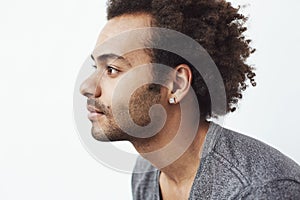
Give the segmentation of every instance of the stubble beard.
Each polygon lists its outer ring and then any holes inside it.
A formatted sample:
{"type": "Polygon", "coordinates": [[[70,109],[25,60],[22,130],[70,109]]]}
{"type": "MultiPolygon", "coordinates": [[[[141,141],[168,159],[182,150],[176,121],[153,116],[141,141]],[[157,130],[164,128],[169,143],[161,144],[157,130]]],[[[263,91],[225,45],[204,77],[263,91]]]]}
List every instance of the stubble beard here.
{"type": "MultiPolygon", "coordinates": [[[[104,142],[108,142],[129,140],[129,135],[122,131],[117,125],[114,121],[108,120],[110,122],[108,122],[103,125],[93,125],[91,132],[92,132],[92,135],[96,140],[104,142]]],[[[99,122],[94,122],[97,123],[99,122]]]]}
{"type": "MultiPolygon", "coordinates": [[[[160,102],[161,97],[160,93],[160,89],[149,89],[149,85],[144,85],[138,89],[134,92],[130,99],[129,106],[129,113],[132,119],[135,124],[143,127],[148,125],[151,121],[149,114],[149,110],[151,106],[160,102]]],[[[131,143],[139,139],[130,135],[122,130],[117,124],[113,117],[111,108],[106,106],[107,112],[104,117],[105,117],[102,123],[97,121],[93,122],[93,126],[91,131],[93,136],[96,140],[104,142],[125,141],[130,141],[131,143]]],[[[130,129],[130,125],[131,124],[127,123],[128,119],[123,119],[126,125],[130,129]]],[[[130,130],[135,131],[133,129],[130,130]]]]}

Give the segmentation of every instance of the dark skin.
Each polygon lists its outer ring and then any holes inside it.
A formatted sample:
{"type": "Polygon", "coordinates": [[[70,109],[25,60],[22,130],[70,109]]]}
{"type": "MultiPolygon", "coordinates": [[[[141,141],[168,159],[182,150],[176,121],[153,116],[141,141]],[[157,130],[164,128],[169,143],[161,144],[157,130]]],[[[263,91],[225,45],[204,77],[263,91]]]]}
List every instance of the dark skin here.
{"type": "MultiPolygon", "coordinates": [[[[131,97],[130,106],[130,111],[132,119],[138,124],[142,125],[149,121],[148,110],[151,105],[158,103],[163,106],[168,116],[163,129],[153,137],[144,139],[132,137],[127,135],[118,129],[110,115],[106,115],[97,117],[92,120],[93,126],[93,134],[96,139],[103,140],[103,135],[115,141],[122,140],[127,140],[132,143],[138,152],[147,159],[155,166],[159,165],[160,160],[164,160],[170,155],[166,155],[149,159],[145,153],[157,150],[167,145],[174,137],[178,132],[178,124],[182,123],[181,118],[180,104],[189,101],[188,96],[191,89],[192,73],[188,65],[182,64],[177,66],[172,74],[167,87],[161,87],[158,93],[152,92],[148,90],[147,86],[139,88],[131,97]],[[169,104],[168,101],[172,97],[176,97],[176,104],[169,104]],[[152,96],[151,98],[143,98],[143,94],[147,97],[152,96]]],[[[199,121],[199,127],[192,143],[182,155],[174,162],[160,169],[161,172],[159,180],[163,199],[188,199],[189,194],[200,162],[200,155],[209,124],[206,120],[199,121]]],[[[126,71],[120,74],[110,69],[110,71],[104,71],[98,70],[92,75],[82,84],[81,89],[82,94],[89,98],[100,102],[108,108],[106,113],[109,113],[109,107],[111,107],[112,94],[119,80],[126,71]]],[[[112,37],[121,32],[151,26],[152,15],[141,13],[134,15],[125,15],[109,20],[98,37],[97,46],[107,39],[112,37]]],[[[151,62],[151,57],[144,51],[136,51],[123,55],[132,67],[151,62]]],[[[183,134],[188,134],[191,132],[190,127],[193,120],[185,118],[185,125],[183,134]]],[[[193,112],[195,108],[191,107],[189,112],[193,112]]],[[[100,63],[96,63],[101,69],[100,63]]]]}
{"type": "MultiPolygon", "coordinates": [[[[199,166],[201,150],[209,123],[205,119],[212,117],[216,118],[229,112],[234,112],[239,99],[242,99],[242,93],[248,86],[246,82],[249,79],[252,86],[256,86],[254,68],[249,65],[246,60],[255,50],[248,45],[252,41],[248,39],[242,34],[248,29],[244,25],[246,17],[238,13],[239,9],[233,8],[230,3],[223,0],[216,1],[206,0],[166,0],[162,1],[154,0],[141,0],[137,1],[127,0],[108,0],[108,12],[107,19],[115,25],[115,32],[113,26],[100,36],[98,42],[120,31],[135,28],[152,26],[171,29],[182,33],[192,38],[200,44],[209,54],[215,63],[223,79],[227,98],[226,113],[219,113],[212,109],[209,91],[202,77],[197,72],[192,65],[176,55],[173,55],[167,52],[161,52],[154,49],[150,53],[137,55],[133,56],[133,61],[141,55],[146,56],[141,60],[163,64],[174,68],[177,73],[172,78],[173,83],[169,86],[178,84],[178,87],[169,89],[162,87],[160,93],[159,101],[155,102],[147,102],[148,107],[153,103],[158,103],[163,105],[168,114],[168,118],[165,127],[153,137],[148,139],[128,138],[139,152],[147,159],[146,152],[150,152],[164,146],[173,139],[178,127],[175,125],[179,123],[180,110],[178,104],[183,103],[187,100],[189,87],[192,87],[196,93],[201,113],[201,119],[199,128],[192,144],[182,156],[173,163],[161,169],[160,183],[163,199],[188,199],[190,190],[197,170],[199,166]],[[169,105],[166,103],[173,94],[171,90],[176,91],[177,104],[173,105],[169,105]]],[[[147,116],[140,113],[131,112],[131,118],[136,118],[135,123],[139,123],[139,116],[147,116]]],[[[154,166],[159,165],[159,160],[164,158],[148,159],[154,166]]],[[[139,98],[132,101],[132,108],[134,108],[139,98]]],[[[190,130],[187,126],[183,133],[188,135],[190,130]]],[[[151,38],[154,43],[158,42],[155,38],[151,38]]],[[[142,108],[147,111],[147,106],[142,108]]]]}
{"type": "MultiPolygon", "coordinates": [[[[197,95],[202,118],[207,118],[212,117],[216,118],[229,112],[234,112],[239,99],[242,99],[242,93],[248,86],[247,81],[250,81],[252,86],[256,86],[254,68],[246,62],[247,58],[256,50],[250,47],[251,40],[246,38],[243,34],[247,29],[244,25],[247,18],[239,13],[239,8],[234,8],[231,3],[224,0],[213,1],[211,0],[166,0],[162,1],[156,0],[141,0],[137,1],[127,0],[108,0],[107,18],[111,19],[124,14],[145,13],[152,15],[153,19],[150,25],[164,28],[171,29],[182,33],[192,38],[200,44],[209,54],[215,63],[223,79],[226,93],[227,101],[226,113],[212,112],[212,108],[208,89],[200,74],[190,66],[193,76],[192,85],[197,95]]],[[[152,55],[153,62],[167,65],[174,68],[181,64],[190,64],[176,55],[173,55],[168,52],[164,52],[153,50],[152,55]]],[[[154,39],[153,43],[160,42],[154,39]]]]}

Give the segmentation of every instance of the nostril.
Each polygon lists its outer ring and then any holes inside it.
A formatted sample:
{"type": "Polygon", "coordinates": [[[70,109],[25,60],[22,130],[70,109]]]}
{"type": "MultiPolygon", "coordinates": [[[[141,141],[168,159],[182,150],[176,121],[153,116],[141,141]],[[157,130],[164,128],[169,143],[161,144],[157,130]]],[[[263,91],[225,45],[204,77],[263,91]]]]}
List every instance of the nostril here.
{"type": "Polygon", "coordinates": [[[89,93],[88,93],[86,88],[86,84],[83,82],[80,87],[80,93],[85,96],[89,95],[89,93]]]}
{"type": "Polygon", "coordinates": [[[80,93],[85,96],[89,98],[89,97],[93,96],[93,92],[95,87],[95,84],[94,84],[92,79],[90,77],[87,79],[81,84],[80,89],[80,93]]]}
{"type": "Polygon", "coordinates": [[[101,91],[99,81],[97,78],[96,74],[94,73],[83,82],[80,87],[80,93],[85,96],[89,98],[90,97],[100,97],[101,93],[101,91]]]}

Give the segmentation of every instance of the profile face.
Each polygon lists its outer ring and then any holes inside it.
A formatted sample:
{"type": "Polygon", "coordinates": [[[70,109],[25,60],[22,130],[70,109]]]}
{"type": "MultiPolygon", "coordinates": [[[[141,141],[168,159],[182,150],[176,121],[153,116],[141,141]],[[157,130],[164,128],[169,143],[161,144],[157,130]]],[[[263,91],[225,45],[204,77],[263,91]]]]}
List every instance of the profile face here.
{"type": "MultiPolygon", "coordinates": [[[[167,99],[165,89],[153,90],[149,89],[149,85],[144,85],[136,90],[133,94],[129,94],[126,86],[139,79],[146,79],[150,81],[152,77],[151,67],[144,69],[143,73],[132,72],[133,69],[142,65],[146,65],[151,63],[151,57],[143,49],[127,52],[122,55],[115,54],[116,45],[108,46],[104,54],[93,53],[92,58],[95,64],[95,70],[81,85],[80,92],[87,97],[87,108],[89,112],[88,117],[92,124],[92,134],[94,138],[100,141],[109,141],[134,140],[134,137],[128,134],[119,127],[113,115],[112,109],[116,109],[115,112],[124,112],[127,102],[124,101],[123,95],[131,95],[129,105],[129,113],[134,123],[140,126],[145,126],[150,123],[149,110],[153,104],[163,104],[167,99]],[[123,79],[124,76],[130,72],[132,79],[123,79]],[[113,100],[119,106],[111,108],[113,100]],[[115,91],[118,86],[122,90],[115,91]],[[117,91],[119,95],[114,95],[117,91]]],[[[142,13],[139,17],[131,15],[126,15],[114,18],[109,20],[101,32],[98,38],[95,50],[106,41],[112,39],[121,33],[140,28],[150,27],[151,23],[151,16],[142,13]]],[[[135,38],[129,38],[126,42],[118,43],[117,49],[130,49],[130,44],[135,41],[129,41],[135,38]]],[[[130,130],[130,123],[128,127],[130,130]]]]}

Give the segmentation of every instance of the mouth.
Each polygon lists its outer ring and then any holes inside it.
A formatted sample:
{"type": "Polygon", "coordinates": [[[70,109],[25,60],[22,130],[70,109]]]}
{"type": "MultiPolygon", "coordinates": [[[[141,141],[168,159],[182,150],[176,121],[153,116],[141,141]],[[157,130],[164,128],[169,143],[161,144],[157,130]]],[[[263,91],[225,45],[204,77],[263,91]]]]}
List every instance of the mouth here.
{"type": "Polygon", "coordinates": [[[98,119],[100,117],[104,116],[105,114],[104,112],[99,110],[96,108],[92,106],[88,105],[87,108],[89,112],[88,115],[89,120],[94,121],[98,119]]]}

